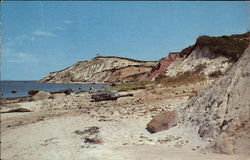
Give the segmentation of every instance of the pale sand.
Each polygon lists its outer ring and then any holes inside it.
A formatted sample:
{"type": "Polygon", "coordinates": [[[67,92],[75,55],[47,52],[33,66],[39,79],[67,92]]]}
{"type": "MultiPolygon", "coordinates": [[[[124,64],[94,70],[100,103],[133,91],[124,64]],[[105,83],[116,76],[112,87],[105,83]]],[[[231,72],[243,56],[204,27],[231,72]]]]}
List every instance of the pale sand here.
{"type": "MultiPolygon", "coordinates": [[[[196,133],[184,128],[174,127],[168,130],[153,134],[148,133],[145,128],[147,123],[151,120],[151,116],[161,113],[167,110],[171,110],[177,106],[187,101],[188,97],[193,87],[184,87],[186,92],[182,93],[183,88],[174,88],[175,92],[181,91],[178,94],[170,92],[170,88],[162,89],[156,89],[149,91],[156,94],[158,98],[157,100],[143,101],[139,101],[142,91],[134,91],[135,95],[133,98],[122,98],[117,101],[92,103],[87,93],[76,95],[73,94],[62,99],[57,99],[33,102],[19,103],[21,107],[30,108],[33,112],[27,113],[9,113],[1,114],[1,160],[28,160],[32,159],[37,160],[116,160],[200,160],[246,160],[250,158],[243,155],[227,155],[212,153],[203,149],[209,142],[201,140],[196,133]],[[75,131],[83,131],[92,126],[97,126],[100,128],[98,133],[92,134],[76,134],[75,131]],[[95,137],[103,142],[100,144],[92,144],[83,142],[87,137],[95,137]]],[[[1,110],[7,110],[6,107],[1,110]]]]}

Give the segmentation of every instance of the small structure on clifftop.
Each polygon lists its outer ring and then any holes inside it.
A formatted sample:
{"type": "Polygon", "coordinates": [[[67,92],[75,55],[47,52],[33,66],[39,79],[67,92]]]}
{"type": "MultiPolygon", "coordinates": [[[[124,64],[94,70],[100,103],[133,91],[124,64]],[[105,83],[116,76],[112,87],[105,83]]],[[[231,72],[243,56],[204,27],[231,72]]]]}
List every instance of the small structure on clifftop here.
{"type": "Polygon", "coordinates": [[[96,55],[96,57],[100,57],[101,56],[98,52],[96,55]]]}

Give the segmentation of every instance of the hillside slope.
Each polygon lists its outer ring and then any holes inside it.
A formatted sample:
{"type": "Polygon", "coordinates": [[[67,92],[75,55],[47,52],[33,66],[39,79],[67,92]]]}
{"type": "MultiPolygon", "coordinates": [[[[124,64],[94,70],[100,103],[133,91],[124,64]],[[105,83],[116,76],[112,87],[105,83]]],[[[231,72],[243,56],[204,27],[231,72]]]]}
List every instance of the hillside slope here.
{"type": "Polygon", "coordinates": [[[199,37],[194,45],[189,47],[185,49],[179,53],[183,58],[177,60],[170,64],[165,71],[164,77],[175,77],[181,76],[187,73],[194,74],[198,74],[206,79],[213,79],[218,77],[224,74],[241,56],[248,45],[250,41],[250,32],[244,33],[246,34],[228,36],[214,37],[203,36],[199,37]]]}
{"type": "Polygon", "coordinates": [[[156,67],[154,67],[154,69],[147,73],[143,74],[140,76],[139,76],[137,80],[140,81],[150,81],[154,80],[159,76],[164,73],[164,72],[169,66],[169,65],[175,61],[180,58],[180,54],[178,53],[169,53],[169,56],[166,57],[161,59],[156,67]]]}
{"type": "MultiPolygon", "coordinates": [[[[59,83],[82,82],[88,82],[92,83],[105,82],[116,82],[125,81],[126,77],[133,75],[144,73],[151,71],[153,67],[157,64],[157,62],[149,61],[150,62],[143,61],[139,61],[131,59],[116,57],[104,57],[100,56],[92,59],[88,61],[78,62],[75,64],[63,70],[56,72],[52,72],[46,77],[39,81],[42,82],[59,83]]],[[[134,80],[132,79],[127,79],[130,80],[134,80]]]]}
{"type": "Polygon", "coordinates": [[[41,82],[56,83],[88,82],[89,83],[110,83],[123,82],[148,81],[166,79],[170,79],[174,81],[186,79],[188,77],[195,77],[187,80],[196,82],[196,79],[201,79],[198,81],[211,80],[216,79],[222,75],[240,58],[250,41],[250,31],[244,34],[227,36],[215,37],[202,36],[198,38],[195,44],[186,48],[180,52],[174,53],[170,53],[169,56],[165,57],[158,61],[140,61],[126,58],[116,57],[105,57],[99,56],[87,61],[81,61],[61,71],[51,73],[46,77],[39,81],[41,82]]]}
{"type": "Polygon", "coordinates": [[[246,50],[244,54],[234,66],[222,77],[217,81],[214,82],[213,86],[208,88],[199,94],[195,97],[191,98],[188,103],[187,103],[177,110],[180,116],[180,122],[183,127],[191,128],[198,131],[198,134],[204,139],[210,139],[211,144],[210,148],[211,148],[218,152],[231,154],[234,153],[246,153],[250,154],[250,101],[249,97],[250,93],[250,45],[246,50]]]}

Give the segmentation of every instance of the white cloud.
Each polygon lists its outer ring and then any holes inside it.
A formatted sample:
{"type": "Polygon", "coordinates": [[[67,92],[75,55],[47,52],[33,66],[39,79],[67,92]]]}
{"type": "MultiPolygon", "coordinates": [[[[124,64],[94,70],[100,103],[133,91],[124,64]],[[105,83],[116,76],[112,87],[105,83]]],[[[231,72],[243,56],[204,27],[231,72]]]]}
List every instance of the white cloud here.
{"type": "Polygon", "coordinates": [[[54,25],[55,29],[55,30],[60,31],[64,30],[65,28],[66,27],[71,24],[74,23],[73,21],[69,20],[62,20],[64,21],[60,21],[55,27],[54,25]]]}
{"type": "Polygon", "coordinates": [[[69,20],[65,20],[63,21],[62,22],[62,23],[67,24],[72,24],[74,22],[69,20]]]}
{"type": "Polygon", "coordinates": [[[14,56],[11,60],[13,61],[11,62],[17,62],[32,63],[37,63],[38,62],[38,58],[32,55],[25,53],[21,53],[23,52],[19,53],[18,53],[15,55],[14,56]]]}
{"type": "Polygon", "coordinates": [[[33,34],[37,36],[44,36],[49,37],[53,37],[56,35],[52,33],[47,31],[34,31],[33,34]]]}
{"type": "Polygon", "coordinates": [[[8,49],[3,50],[5,51],[3,55],[3,60],[7,62],[16,63],[38,63],[39,61],[39,59],[33,55],[22,52],[16,53],[12,52],[14,51],[10,49],[8,49]]]}
{"type": "Polygon", "coordinates": [[[15,39],[18,40],[25,40],[23,39],[27,38],[29,37],[25,34],[21,34],[23,35],[16,36],[15,39]]]}
{"type": "Polygon", "coordinates": [[[63,27],[57,26],[56,25],[55,29],[61,31],[63,30],[63,27]]]}
{"type": "Polygon", "coordinates": [[[29,36],[25,34],[21,34],[23,35],[20,35],[6,39],[6,46],[9,47],[24,45],[26,40],[30,37],[29,36]]]}

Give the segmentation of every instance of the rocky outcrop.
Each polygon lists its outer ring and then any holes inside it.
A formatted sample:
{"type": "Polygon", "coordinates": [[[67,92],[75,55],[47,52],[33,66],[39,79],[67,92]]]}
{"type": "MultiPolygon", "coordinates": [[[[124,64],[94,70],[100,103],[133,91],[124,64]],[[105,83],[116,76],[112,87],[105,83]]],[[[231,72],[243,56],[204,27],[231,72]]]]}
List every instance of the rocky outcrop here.
{"type": "Polygon", "coordinates": [[[250,154],[250,101],[249,97],[250,93],[250,45],[243,55],[239,60],[223,77],[218,80],[214,82],[213,86],[208,88],[202,92],[200,92],[197,96],[190,99],[188,103],[181,107],[176,110],[180,118],[180,125],[184,127],[192,128],[198,131],[199,136],[205,139],[209,139],[213,142],[209,147],[217,152],[230,154],[235,153],[246,153],[250,154]]]}
{"type": "Polygon", "coordinates": [[[250,38],[250,32],[240,35],[225,36],[219,37],[213,37],[203,36],[199,37],[194,45],[189,47],[185,49],[179,53],[182,58],[176,60],[168,66],[165,72],[164,77],[175,77],[181,76],[187,73],[194,74],[198,74],[206,79],[214,79],[219,77],[225,73],[241,56],[248,45],[250,41],[249,36],[250,38]]]}
{"type": "Polygon", "coordinates": [[[40,91],[37,93],[33,96],[32,95],[32,100],[37,101],[38,100],[42,100],[50,98],[52,96],[51,93],[42,91],[40,91]]]}
{"type": "Polygon", "coordinates": [[[155,133],[161,131],[166,130],[176,125],[177,125],[177,113],[174,111],[171,111],[164,113],[160,115],[155,116],[147,125],[146,129],[151,133],[155,133]]]}
{"type": "Polygon", "coordinates": [[[204,48],[196,47],[191,53],[188,57],[176,60],[171,64],[169,66],[165,71],[165,76],[168,77],[177,77],[189,72],[189,73],[194,74],[198,73],[199,74],[207,78],[207,79],[212,78],[216,78],[219,76],[224,74],[234,63],[234,62],[229,60],[228,58],[223,56],[213,57],[213,55],[209,50],[208,48],[204,48]]]}
{"type": "Polygon", "coordinates": [[[155,80],[159,75],[163,74],[166,69],[167,69],[169,65],[177,59],[180,58],[180,54],[178,53],[170,53],[169,56],[166,57],[161,59],[156,67],[152,70],[150,71],[152,72],[147,72],[147,73],[142,75],[138,77],[138,81],[148,81],[155,80]]]}
{"type": "Polygon", "coordinates": [[[28,91],[28,94],[32,96],[39,92],[40,91],[36,89],[32,89],[28,91]]]}
{"type": "Polygon", "coordinates": [[[100,56],[88,61],[79,62],[70,67],[60,71],[51,73],[46,77],[39,81],[42,82],[54,82],[59,83],[82,82],[86,82],[95,83],[102,82],[100,83],[106,82],[108,83],[117,82],[134,81],[137,75],[145,73],[151,71],[154,66],[158,64],[158,62],[150,61],[139,61],[131,59],[118,57],[104,57],[100,56]]]}

